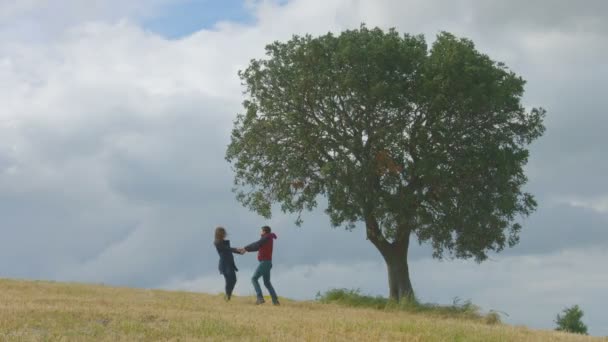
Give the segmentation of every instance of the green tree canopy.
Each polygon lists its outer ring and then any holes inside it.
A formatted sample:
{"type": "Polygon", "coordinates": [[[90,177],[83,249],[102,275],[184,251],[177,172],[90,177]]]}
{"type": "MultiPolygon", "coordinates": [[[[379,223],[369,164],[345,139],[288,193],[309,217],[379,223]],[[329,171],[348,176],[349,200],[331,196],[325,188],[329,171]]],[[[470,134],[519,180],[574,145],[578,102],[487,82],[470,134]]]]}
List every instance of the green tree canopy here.
{"type": "Polygon", "coordinates": [[[527,180],[522,169],[528,159],[527,146],[544,132],[542,109],[526,110],[521,103],[525,81],[502,64],[477,51],[470,40],[458,38],[448,33],[440,33],[429,50],[423,36],[401,35],[395,30],[370,29],[362,26],[336,36],[330,33],[319,37],[297,36],[286,42],[274,42],[266,47],[267,58],[252,60],[247,68],[239,73],[245,87],[244,113],[237,115],[226,158],[234,167],[237,199],[245,206],[268,218],[273,203],[279,203],[283,212],[298,213],[315,208],[320,197],[327,199],[326,211],[333,225],[352,229],[358,221],[365,224],[367,237],[381,253],[388,266],[390,297],[394,299],[413,295],[407,262],[410,236],[415,235],[420,243],[429,242],[437,259],[447,256],[485,260],[489,251],[497,251],[516,244],[521,226],[516,222],[517,216],[528,216],[536,207],[533,196],[521,190],[527,180]]]}
{"type": "Polygon", "coordinates": [[[584,314],[577,304],[571,307],[565,308],[562,312],[563,316],[559,314],[557,315],[556,320],[557,327],[556,330],[561,331],[583,334],[587,335],[587,326],[583,323],[581,319],[584,314]]]}

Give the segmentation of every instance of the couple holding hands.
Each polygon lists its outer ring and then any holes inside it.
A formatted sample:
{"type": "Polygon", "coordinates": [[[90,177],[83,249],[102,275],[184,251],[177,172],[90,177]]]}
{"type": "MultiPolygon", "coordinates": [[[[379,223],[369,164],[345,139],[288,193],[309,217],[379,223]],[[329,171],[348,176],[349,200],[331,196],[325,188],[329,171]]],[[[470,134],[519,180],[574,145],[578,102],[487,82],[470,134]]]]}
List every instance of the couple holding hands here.
{"type": "Polygon", "coordinates": [[[215,237],[214,244],[220,257],[219,264],[219,272],[225,277],[225,300],[230,301],[237,279],[236,276],[237,268],[234,259],[233,254],[244,254],[248,252],[258,251],[258,258],[259,264],[252,277],[252,281],[257,297],[256,304],[262,304],[265,302],[259,282],[259,278],[263,277],[263,282],[271,297],[274,305],[280,305],[275,291],[270,281],[270,272],[272,265],[273,239],[278,239],[269,226],[263,226],[261,229],[261,238],[258,240],[242,248],[231,248],[229,240],[226,240],[227,234],[226,229],[218,226],[215,230],[215,237]]]}

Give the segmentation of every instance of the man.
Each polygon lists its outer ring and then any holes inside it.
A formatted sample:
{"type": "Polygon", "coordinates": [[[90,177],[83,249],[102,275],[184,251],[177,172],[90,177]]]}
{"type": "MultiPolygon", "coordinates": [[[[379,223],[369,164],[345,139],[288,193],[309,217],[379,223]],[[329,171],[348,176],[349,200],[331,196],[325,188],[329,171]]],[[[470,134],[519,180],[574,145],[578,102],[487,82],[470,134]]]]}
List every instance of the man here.
{"type": "Polygon", "coordinates": [[[275,291],[270,280],[270,271],[272,267],[273,240],[278,238],[275,234],[271,232],[271,228],[268,226],[263,226],[261,229],[261,238],[257,241],[246,246],[241,250],[249,252],[258,251],[258,258],[259,264],[252,277],[252,282],[257,295],[256,305],[262,304],[265,302],[263,297],[261,288],[259,284],[259,278],[262,277],[264,284],[268,291],[272,299],[273,305],[280,305],[275,291]]]}

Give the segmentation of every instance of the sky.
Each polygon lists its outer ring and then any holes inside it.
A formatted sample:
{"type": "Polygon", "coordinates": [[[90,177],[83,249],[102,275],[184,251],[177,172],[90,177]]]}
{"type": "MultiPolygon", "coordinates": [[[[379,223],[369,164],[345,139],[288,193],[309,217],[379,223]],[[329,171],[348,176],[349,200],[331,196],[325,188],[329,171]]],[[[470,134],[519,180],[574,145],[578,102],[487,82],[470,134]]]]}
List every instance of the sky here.
{"type": "MultiPolygon", "coordinates": [[[[423,34],[430,43],[441,30],[472,39],[479,50],[500,61],[527,80],[524,106],[547,108],[546,133],[532,145],[526,190],[535,194],[539,209],[524,221],[520,243],[480,264],[465,260],[433,260],[430,247],[415,245],[410,249],[410,271],[415,292],[422,302],[449,304],[456,298],[470,300],[483,309],[503,312],[506,323],[553,330],[555,317],[564,307],[578,304],[585,313],[583,319],[592,335],[608,335],[606,317],[608,277],[608,159],[606,155],[608,120],[608,43],[608,2],[601,0],[573,1],[425,0],[296,0],[278,1],[146,0],[120,1],[40,0],[0,0],[0,277],[98,283],[147,288],[176,289],[211,293],[222,292],[223,279],[217,272],[217,254],[212,245],[213,230],[218,224],[226,227],[233,245],[239,246],[256,240],[261,225],[269,224],[279,237],[275,244],[273,282],[279,295],[304,300],[330,288],[357,288],[367,294],[387,296],[386,266],[360,228],[350,232],[331,228],[322,208],[304,215],[303,227],[295,227],[295,217],[276,212],[268,221],[240,207],[231,191],[233,174],[224,156],[234,118],[240,111],[244,93],[236,73],[253,58],[263,58],[265,44],[297,34],[321,34],[356,28],[364,21],[369,27],[396,28],[402,33],[423,34]]],[[[239,256],[237,294],[253,295],[249,279],[256,264],[254,255],[239,256]]]]}

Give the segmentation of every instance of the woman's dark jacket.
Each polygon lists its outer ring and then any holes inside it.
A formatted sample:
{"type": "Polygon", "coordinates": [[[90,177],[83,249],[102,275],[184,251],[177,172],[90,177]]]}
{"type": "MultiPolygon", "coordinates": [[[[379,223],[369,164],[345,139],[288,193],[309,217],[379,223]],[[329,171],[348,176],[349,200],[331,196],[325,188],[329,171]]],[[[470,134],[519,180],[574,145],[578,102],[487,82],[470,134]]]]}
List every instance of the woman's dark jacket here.
{"type": "Polygon", "coordinates": [[[237,248],[230,248],[230,240],[224,240],[220,241],[215,241],[214,244],[216,248],[220,258],[218,267],[220,274],[230,273],[230,271],[238,271],[234,260],[233,253],[238,253],[237,248]]]}

